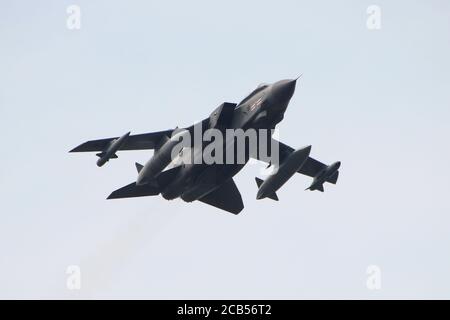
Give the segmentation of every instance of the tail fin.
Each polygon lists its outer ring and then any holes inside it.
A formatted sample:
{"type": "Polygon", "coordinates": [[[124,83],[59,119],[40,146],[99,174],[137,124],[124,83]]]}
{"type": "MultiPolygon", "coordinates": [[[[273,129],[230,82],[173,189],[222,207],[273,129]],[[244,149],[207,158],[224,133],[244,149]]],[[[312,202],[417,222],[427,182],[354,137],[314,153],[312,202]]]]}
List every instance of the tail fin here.
{"type": "Polygon", "coordinates": [[[136,162],[135,165],[138,173],[140,173],[141,169],[142,170],[143,167],[144,166],[136,162]]]}

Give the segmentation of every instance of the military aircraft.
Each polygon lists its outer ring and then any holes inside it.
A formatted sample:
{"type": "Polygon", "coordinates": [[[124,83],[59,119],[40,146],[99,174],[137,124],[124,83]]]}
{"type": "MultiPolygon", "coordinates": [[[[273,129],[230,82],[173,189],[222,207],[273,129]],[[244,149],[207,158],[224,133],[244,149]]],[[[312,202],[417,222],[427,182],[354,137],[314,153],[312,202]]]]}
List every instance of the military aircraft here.
{"type": "MultiPolygon", "coordinates": [[[[205,130],[214,128],[220,132],[233,129],[265,131],[268,152],[275,150],[278,162],[268,164],[276,167],[275,172],[264,180],[255,177],[258,188],[257,199],[269,198],[278,201],[276,191],[297,172],[313,178],[313,183],[306,189],[324,191],[323,186],[325,182],[335,184],[338,178],[340,162],[326,165],[310,157],[311,145],[296,150],[272,138],[274,128],[282,119],[295,90],[297,78],[278,81],[272,84],[261,84],[238,104],[225,102],[215,109],[209,117],[192,126],[142,134],[132,135],[128,132],[120,137],[87,141],[69,152],[98,152],[97,166],[102,166],[111,159],[117,158],[116,151],[154,149],[153,155],[145,165],[135,163],[138,175],[135,181],[111,193],[108,199],[161,195],[168,200],[180,198],[187,202],[191,202],[197,200],[234,214],[240,213],[244,207],[241,195],[232,177],[243,168],[251,157],[266,162],[268,157],[261,157],[259,152],[251,153],[247,142],[245,149],[244,161],[208,163],[182,160],[193,156],[202,152],[208,142],[202,141],[199,146],[192,142],[187,147],[183,147],[174,154],[174,149],[186,135],[195,135],[196,127],[205,130]],[[272,148],[274,142],[278,148],[272,148]]],[[[222,144],[225,153],[235,152],[235,146],[230,143],[230,139],[223,139],[222,144]]],[[[232,159],[236,160],[237,154],[232,159]]]]}

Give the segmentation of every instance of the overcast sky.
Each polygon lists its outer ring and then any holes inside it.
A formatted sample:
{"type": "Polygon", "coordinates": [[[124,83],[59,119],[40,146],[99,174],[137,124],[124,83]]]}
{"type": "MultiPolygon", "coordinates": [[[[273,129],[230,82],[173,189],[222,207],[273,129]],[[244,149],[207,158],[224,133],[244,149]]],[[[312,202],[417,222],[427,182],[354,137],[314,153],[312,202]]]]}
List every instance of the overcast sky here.
{"type": "Polygon", "coordinates": [[[450,298],[450,168],[449,138],[450,134],[450,4],[447,0],[423,1],[151,1],[44,1],[2,0],[0,4],[0,120],[2,135],[0,166],[0,298],[432,298],[450,298]],[[125,152],[100,169],[93,154],[68,154],[69,150],[87,140],[121,135],[126,132],[142,133],[189,125],[208,116],[222,101],[238,102],[260,83],[295,77],[303,73],[280,128],[281,140],[295,148],[312,144],[312,156],[326,163],[342,160],[341,173],[337,185],[325,185],[325,193],[304,191],[312,179],[296,174],[278,193],[280,201],[256,200],[255,176],[260,176],[263,163],[247,165],[235,178],[246,207],[237,217],[198,202],[189,204],[154,197],[109,201],[104,199],[114,190],[136,179],[135,161],[146,163],[152,151],[125,152]],[[81,267],[81,290],[68,290],[66,270],[71,264],[81,267]],[[368,30],[366,9],[374,3],[381,9],[381,30],[368,30]],[[76,4],[81,10],[81,30],[68,30],[66,7],[76,4]],[[381,288],[375,291],[366,286],[369,265],[376,265],[381,273],[381,288]]]}

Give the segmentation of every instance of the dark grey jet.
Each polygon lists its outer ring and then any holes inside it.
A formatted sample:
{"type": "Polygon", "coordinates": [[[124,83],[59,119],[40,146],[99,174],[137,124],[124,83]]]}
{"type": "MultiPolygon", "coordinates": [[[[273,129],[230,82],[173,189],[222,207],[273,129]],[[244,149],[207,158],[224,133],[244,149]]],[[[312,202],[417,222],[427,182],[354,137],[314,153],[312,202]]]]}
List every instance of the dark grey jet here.
{"type": "MultiPolygon", "coordinates": [[[[269,161],[269,165],[273,164],[278,169],[264,181],[256,177],[256,182],[258,186],[257,199],[269,198],[279,200],[275,192],[293,175],[297,172],[313,178],[313,182],[308,189],[323,191],[323,184],[327,182],[335,184],[338,178],[340,162],[336,162],[328,166],[310,157],[311,145],[297,150],[273,139],[271,131],[283,118],[289,102],[294,93],[297,80],[283,80],[270,84],[261,84],[239,103],[223,103],[206,119],[189,127],[135,135],[127,133],[122,136],[85,142],[69,152],[97,152],[98,160],[96,165],[101,166],[111,159],[117,158],[116,151],[154,149],[154,155],[145,165],[135,164],[139,175],[135,181],[111,193],[108,199],[161,195],[168,200],[180,197],[187,202],[198,200],[234,214],[241,212],[244,207],[240,193],[232,178],[245,166],[250,157],[263,161],[269,161]],[[191,160],[211,142],[202,141],[199,145],[194,143],[194,138],[188,148],[182,148],[177,155],[178,160],[174,158],[174,149],[185,135],[195,136],[195,128],[201,128],[202,132],[212,128],[219,130],[226,137],[225,131],[232,129],[253,130],[264,133],[258,137],[257,152],[250,152],[250,146],[246,145],[243,160],[237,161],[237,154],[234,144],[230,152],[230,140],[224,139],[222,146],[225,154],[231,153],[233,162],[226,161],[213,163],[180,161],[185,152],[191,160]],[[271,163],[267,155],[273,156],[278,151],[278,164],[271,163]],[[267,153],[265,157],[261,156],[261,145],[266,146],[267,143],[267,153]],[[273,143],[277,143],[278,149],[273,149],[273,143]]],[[[232,136],[233,142],[237,139],[232,136]]]]}

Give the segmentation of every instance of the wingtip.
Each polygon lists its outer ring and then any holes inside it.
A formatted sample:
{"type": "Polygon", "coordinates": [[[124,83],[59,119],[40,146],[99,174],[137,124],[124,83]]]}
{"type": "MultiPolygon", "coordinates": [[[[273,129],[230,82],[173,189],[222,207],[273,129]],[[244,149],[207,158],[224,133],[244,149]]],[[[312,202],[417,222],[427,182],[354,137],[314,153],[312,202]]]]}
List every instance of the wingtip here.
{"type": "Polygon", "coordinates": [[[83,150],[79,150],[87,143],[83,143],[79,145],[69,151],[69,153],[77,152],[81,152],[83,150]]]}
{"type": "Polygon", "coordinates": [[[242,206],[240,207],[236,210],[233,212],[231,212],[235,215],[237,215],[243,211],[244,207],[245,206],[242,206]]]}
{"type": "Polygon", "coordinates": [[[105,199],[107,200],[116,199],[115,194],[115,192],[113,192],[105,199]]]}

